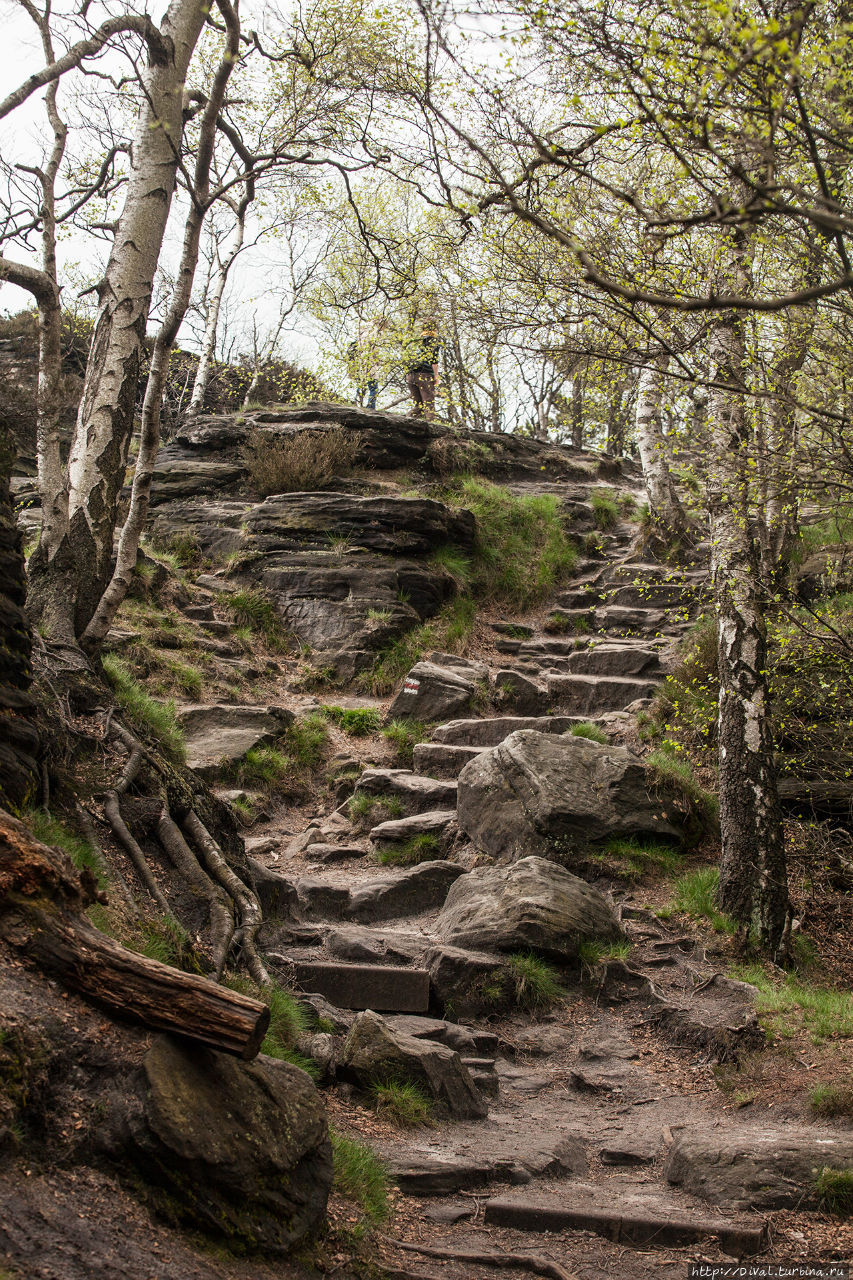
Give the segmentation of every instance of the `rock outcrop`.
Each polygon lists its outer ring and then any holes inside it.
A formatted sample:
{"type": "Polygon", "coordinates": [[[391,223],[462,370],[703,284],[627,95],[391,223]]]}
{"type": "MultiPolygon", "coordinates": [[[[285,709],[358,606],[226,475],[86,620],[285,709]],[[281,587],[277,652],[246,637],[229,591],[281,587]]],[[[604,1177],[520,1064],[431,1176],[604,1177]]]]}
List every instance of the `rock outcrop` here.
{"type": "Polygon", "coordinates": [[[368,1086],[375,1083],[410,1081],[420,1086],[455,1119],[483,1119],[489,1109],[457,1052],[445,1045],[415,1037],[392,1026],[377,1013],[367,1010],[357,1016],[343,1046],[341,1064],[362,1084],[368,1086]]]}
{"type": "Polygon", "coordinates": [[[564,962],[575,959],[581,941],[594,939],[617,940],[623,935],[612,906],[601,892],[556,864],[538,857],[526,857],[506,867],[480,867],[460,877],[451,888],[436,924],[436,936],[451,945],[481,950],[510,952],[531,949],[564,962]]]}
{"type": "Polygon", "coordinates": [[[288,1063],[262,1056],[251,1064],[164,1037],[157,1040],[144,1058],[142,1090],[132,1098],[119,1130],[128,1137],[112,1155],[131,1160],[133,1169],[148,1182],[153,1203],[164,1216],[225,1239],[239,1247],[276,1256],[284,1254],[322,1221],[332,1180],[332,1157],[325,1112],[319,1093],[306,1073],[288,1063]]]}
{"type": "Polygon", "coordinates": [[[628,750],[569,735],[562,736],[525,730],[510,735],[499,745],[476,756],[458,775],[458,824],[479,849],[506,862],[534,855],[565,861],[580,851],[615,837],[652,836],[679,842],[682,831],[675,808],[651,788],[643,762],[628,750]]]}

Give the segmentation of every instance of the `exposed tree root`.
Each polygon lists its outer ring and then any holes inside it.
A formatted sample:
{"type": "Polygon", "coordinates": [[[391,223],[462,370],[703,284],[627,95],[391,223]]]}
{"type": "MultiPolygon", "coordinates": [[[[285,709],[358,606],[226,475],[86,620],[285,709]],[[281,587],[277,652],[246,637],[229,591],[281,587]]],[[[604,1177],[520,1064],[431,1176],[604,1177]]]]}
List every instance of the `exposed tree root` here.
{"type": "Polygon", "coordinates": [[[382,1236],[386,1243],[396,1248],[439,1259],[464,1261],[499,1268],[525,1269],[552,1280],[577,1280],[577,1277],[558,1264],[539,1255],[474,1251],[462,1249],[428,1247],[382,1236]]]}
{"type": "Polygon", "coordinates": [[[150,895],[164,914],[173,919],[173,914],[166,898],[156,881],[150,869],[145,854],[125,824],[119,809],[119,798],[117,792],[113,790],[106,793],[104,799],[104,813],[115,836],[129,856],[140,879],[150,895]]]}
{"type": "Polygon", "coordinates": [[[245,885],[227,863],[220,848],[194,810],[190,810],[184,817],[181,825],[198,849],[210,875],[220,883],[232,899],[239,913],[240,922],[234,937],[234,944],[242,948],[244,962],[251,977],[261,985],[268,985],[271,979],[257,952],[255,938],[263,920],[260,904],[254,892],[245,885]]]}
{"type": "Polygon", "coordinates": [[[196,856],[185,840],[181,831],[164,807],[157,825],[157,833],[163,847],[175,867],[188,883],[207,900],[209,905],[215,980],[220,982],[235,931],[235,925],[229,897],[219,884],[213,882],[200,865],[196,856]]]}

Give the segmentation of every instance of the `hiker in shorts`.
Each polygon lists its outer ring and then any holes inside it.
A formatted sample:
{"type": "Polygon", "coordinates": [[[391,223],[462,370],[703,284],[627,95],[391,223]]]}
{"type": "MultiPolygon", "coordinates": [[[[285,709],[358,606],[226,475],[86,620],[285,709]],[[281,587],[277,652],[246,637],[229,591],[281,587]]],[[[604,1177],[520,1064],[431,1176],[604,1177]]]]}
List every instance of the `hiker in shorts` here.
{"type": "Polygon", "coordinates": [[[422,416],[430,422],[435,416],[435,398],[438,379],[438,360],[441,347],[436,319],[430,316],[423,324],[417,337],[412,338],[407,345],[406,382],[414,404],[413,416],[422,416]]]}

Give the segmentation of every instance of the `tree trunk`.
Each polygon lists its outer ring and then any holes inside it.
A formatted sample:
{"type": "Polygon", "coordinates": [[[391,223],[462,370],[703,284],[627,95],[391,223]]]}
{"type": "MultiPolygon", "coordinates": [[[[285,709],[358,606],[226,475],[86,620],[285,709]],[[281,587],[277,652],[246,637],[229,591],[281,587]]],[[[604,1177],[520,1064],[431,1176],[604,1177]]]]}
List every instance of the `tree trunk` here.
{"type": "Polygon", "coordinates": [[[572,383],[571,420],[571,441],[572,447],[579,450],[583,449],[583,419],[585,379],[580,375],[579,371],[575,370],[572,383]]]}
{"type": "Polygon", "coordinates": [[[137,121],[127,193],[105,274],[99,286],[99,305],[68,466],[68,547],[74,563],[74,590],[68,593],[68,568],[57,551],[38,560],[30,597],[35,616],[46,619],[57,634],[80,636],[91,618],[110,574],[118,497],[122,487],[133,423],[140,358],[155,274],[174,189],[183,125],[183,95],[188,66],[209,8],[201,0],[172,0],[163,22],[161,44],[149,43],[149,63],[143,78],[144,97],[137,121]]]}
{"type": "Polygon", "coordinates": [[[667,534],[678,536],[686,531],[686,519],[670,473],[668,449],[661,422],[661,405],[663,393],[663,375],[667,361],[658,361],[642,370],[638,387],[636,413],[636,431],[641,463],[652,519],[667,534]]]}
{"type": "Polygon", "coordinates": [[[270,1021],[269,1009],[263,1004],[196,975],[188,974],[128,950],[95,928],[83,912],[92,897],[77,880],[70,863],[57,851],[37,842],[23,825],[0,810],[0,934],[10,944],[64,984],[118,1014],[151,1028],[176,1033],[247,1060],[256,1056],[270,1021]]]}
{"type": "Polygon", "coordinates": [[[186,416],[194,416],[202,412],[210,374],[210,369],[214,356],[221,307],[230,269],[243,247],[247,203],[241,202],[238,207],[234,238],[224,258],[219,259],[217,246],[218,266],[213,287],[207,297],[207,315],[204,335],[190,401],[186,416]]]}
{"type": "Polygon", "coordinates": [[[38,776],[37,756],[39,741],[34,722],[34,705],[29,695],[31,680],[31,634],[23,608],[26,592],[26,576],[19,532],[17,528],[8,481],[8,468],[14,455],[5,433],[0,433],[0,632],[4,638],[0,650],[0,803],[17,808],[29,802],[36,791],[38,776]]]}
{"type": "Polygon", "coordinates": [[[239,52],[239,25],[234,17],[229,23],[228,42],[209,97],[202,122],[190,210],[185,224],[182,254],[173,291],[166,314],[154,343],[142,410],[140,446],[136,461],[129,509],[120,537],[112,575],[82,636],[83,643],[90,647],[99,645],[106,635],[117,611],[126,594],[136,562],[139,544],[147,516],[155,463],[160,441],[161,409],[172,349],[190,301],[198,260],[201,234],[204,218],[210,207],[209,181],[217,116],[221,108],[227,83],[239,52]]]}
{"type": "MultiPolygon", "coordinates": [[[[725,313],[714,322],[710,339],[711,374],[717,386],[709,396],[710,447],[708,493],[712,550],[712,573],[717,624],[720,689],[718,719],[719,745],[719,788],[722,843],[718,904],[745,929],[752,929],[763,949],[776,956],[784,938],[789,910],[785,850],[775,771],[773,729],[767,682],[767,637],[761,602],[759,566],[750,520],[749,433],[743,392],[745,364],[743,320],[737,313],[725,313]]],[[[741,261],[746,258],[742,231],[732,235],[741,261]]],[[[749,287],[748,272],[731,268],[741,287],[749,287]]]]}

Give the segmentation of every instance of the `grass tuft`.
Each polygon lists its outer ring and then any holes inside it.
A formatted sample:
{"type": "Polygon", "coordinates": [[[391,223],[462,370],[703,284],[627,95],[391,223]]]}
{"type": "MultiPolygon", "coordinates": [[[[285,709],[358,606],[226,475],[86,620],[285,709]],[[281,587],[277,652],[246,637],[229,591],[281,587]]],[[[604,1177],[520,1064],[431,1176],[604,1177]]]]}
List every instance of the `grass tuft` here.
{"type": "Polygon", "coordinates": [[[433,1100],[414,1082],[400,1082],[396,1081],[382,1082],[371,1083],[370,1091],[377,1113],[403,1129],[430,1123],[433,1110],[433,1100]]]}
{"type": "Polygon", "coordinates": [[[595,940],[585,939],[578,946],[578,957],[582,964],[591,970],[600,964],[612,960],[624,960],[630,952],[631,944],[627,941],[604,943],[595,940]]]}
{"type": "Polygon", "coordinates": [[[715,899],[719,882],[719,869],[715,867],[705,867],[686,874],[675,883],[671,904],[658,912],[661,918],[680,912],[696,919],[706,919],[717,933],[733,935],[737,928],[736,923],[728,916],[718,910],[715,899]]]}
{"type": "Polygon", "coordinates": [[[758,992],[756,1003],[759,1013],[766,1015],[770,1028],[778,1034],[788,1038],[800,1024],[809,1031],[813,1042],[818,1044],[827,1039],[853,1037],[853,996],[849,992],[832,990],[803,982],[791,973],[780,983],[772,978],[760,964],[741,964],[730,970],[732,977],[755,986],[758,992]]]}
{"type": "Polygon", "coordinates": [[[591,722],[586,722],[574,725],[570,731],[571,736],[581,737],[598,743],[605,744],[609,742],[609,736],[602,728],[591,722]]]}
{"type": "Polygon", "coordinates": [[[556,971],[532,952],[511,954],[506,961],[510,979],[513,985],[515,1002],[518,1007],[532,1013],[550,1006],[566,995],[556,971]]]}
{"type": "Polygon", "coordinates": [[[843,1170],[825,1166],[820,1170],[815,1181],[815,1188],[822,1209],[838,1216],[849,1217],[853,1214],[853,1170],[843,1170]]]}
{"type": "Polygon", "coordinates": [[[592,854],[592,859],[608,868],[615,874],[629,881],[638,881],[651,871],[674,872],[682,865],[682,854],[676,847],[653,840],[636,837],[610,840],[603,849],[592,854]]]}
{"type": "Polygon", "coordinates": [[[321,709],[323,714],[350,736],[357,737],[365,737],[378,731],[381,721],[380,712],[375,708],[367,708],[345,709],[339,706],[324,704],[321,709]]]}
{"type": "Polygon", "coordinates": [[[272,602],[262,591],[246,589],[231,594],[223,593],[219,600],[229,611],[238,628],[248,628],[250,632],[261,636],[268,648],[277,650],[288,647],[285,630],[272,602]]]}
{"type": "Polygon", "coordinates": [[[161,703],[152,698],[142,687],[122,660],[111,654],[105,654],[102,659],[103,668],[119,704],[138,728],[147,731],[155,738],[165,754],[175,761],[181,763],[185,762],[186,754],[184,735],[177,722],[175,704],[171,701],[161,703]]]}
{"type": "Polygon", "coordinates": [[[593,510],[593,519],[598,529],[602,531],[608,530],[614,527],[618,521],[620,512],[619,498],[613,489],[601,487],[593,490],[590,495],[590,500],[593,510]]]}
{"type": "Polygon", "coordinates": [[[507,489],[488,481],[467,476],[456,479],[440,495],[448,502],[472,511],[478,521],[474,556],[470,568],[470,591],[480,599],[506,602],[522,608],[540,600],[567,578],[577,562],[577,552],[565,529],[557,495],[516,496],[507,489]]]}
{"type": "Polygon", "coordinates": [[[377,851],[377,861],[383,865],[411,866],[426,861],[441,859],[443,855],[440,841],[433,833],[421,833],[404,842],[387,846],[377,851]]]}
{"type": "Polygon", "coordinates": [[[811,1109],[814,1114],[826,1118],[833,1118],[842,1117],[853,1118],[853,1076],[849,1081],[841,1083],[819,1084],[811,1091],[809,1100],[811,1109]]]}
{"type": "Polygon", "coordinates": [[[88,869],[94,876],[99,888],[104,889],[108,883],[108,870],[98,851],[87,841],[72,831],[45,809],[33,809],[23,813],[24,820],[38,841],[59,848],[67,855],[78,870],[88,869]]]}
{"type": "Polygon", "coordinates": [[[414,746],[428,739],[429,731],[425,725],[420,722],[395,719],[381,730],[382,735],[395,749],[398,762],[407,766],[411,766],[413,762],[413,754],[414,746]]]}
{"type": "Polygon", "coordinates": [[[360,830],[367,830],[383,821],[400,818],[404,813],[404,808],[399,798],[395,796],[374,796],[360,790],[350,798],[348,809],[350,818],[354,826],[360,830]]]}
{"type": "Polygon", "coordinates": [[[388,1218],[390,1211],[388,1199],[388,1176],[385,1166],[366,1145],[340,1134],[330,1127],[329,1133],[334,1157],[334,1186],[339,1193],[359,1206],[368,1222],[374,1225],[380,1224],[388,1218]]]}

